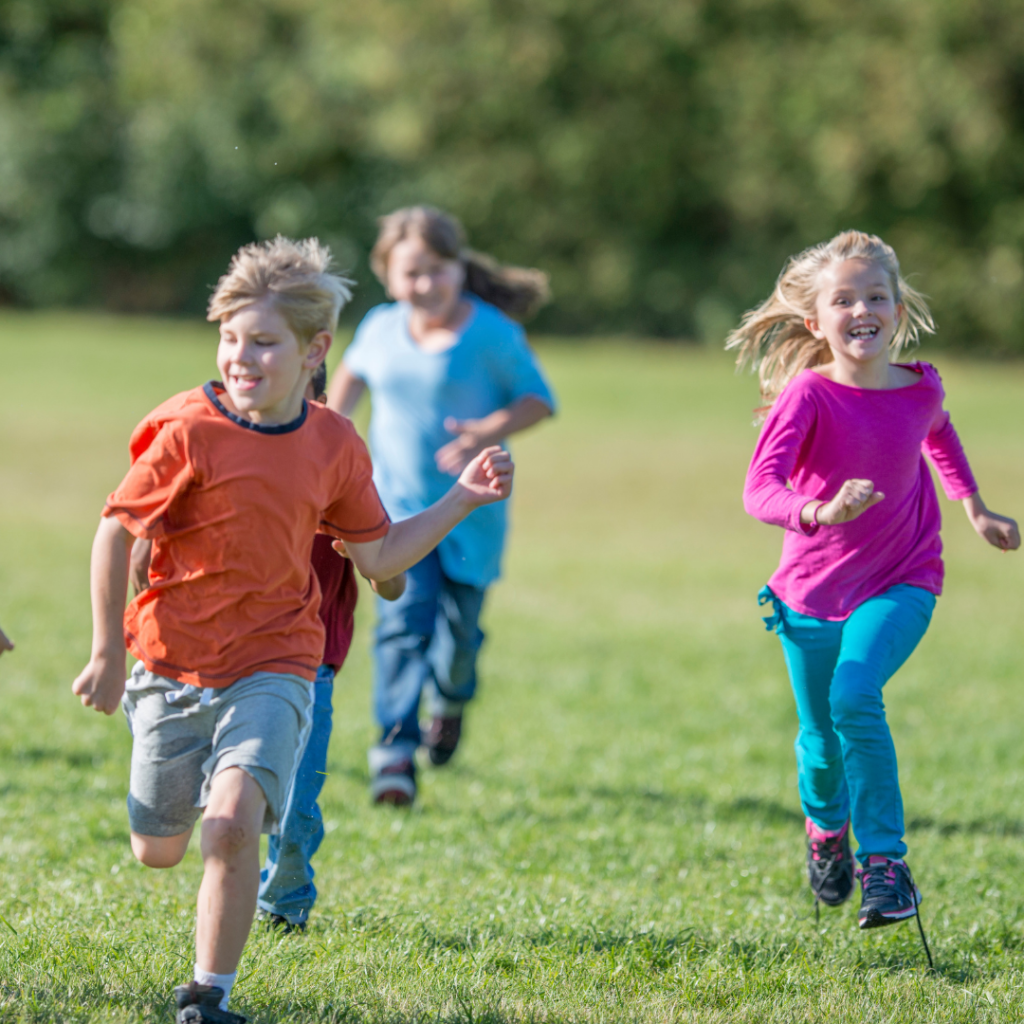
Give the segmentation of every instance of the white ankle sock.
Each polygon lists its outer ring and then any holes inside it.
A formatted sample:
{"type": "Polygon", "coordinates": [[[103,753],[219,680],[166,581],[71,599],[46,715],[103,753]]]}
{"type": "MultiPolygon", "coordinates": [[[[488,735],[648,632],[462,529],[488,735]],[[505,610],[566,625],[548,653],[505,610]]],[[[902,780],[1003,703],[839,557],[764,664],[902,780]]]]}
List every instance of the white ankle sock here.
{"type": "Polygon", "coordinates": [[[198,983],[222,988],[224,995],[219,1007],[223,1011],[227,1011],[230,993],[237,976],[237,971],[230,974],[220,974],[204,971],[196,967],[194,973],[194,979],[198,983]]]}

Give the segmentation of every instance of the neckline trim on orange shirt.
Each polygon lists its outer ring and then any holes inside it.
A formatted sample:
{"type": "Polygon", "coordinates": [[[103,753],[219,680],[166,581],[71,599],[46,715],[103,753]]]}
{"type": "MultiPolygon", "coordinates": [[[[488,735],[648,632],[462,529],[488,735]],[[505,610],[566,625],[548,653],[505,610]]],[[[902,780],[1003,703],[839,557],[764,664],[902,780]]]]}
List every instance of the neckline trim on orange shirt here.
{"type": "Polygon", "coordinates": [[[306,420],[308,412],[308,402],[303,398],[302,412],[296,419],[284,424],[267,425],[255,423],[229,411],[220,400],[218,394],[218,389],[225,390],[221,382],[209,381],[203,387],[203,392],[217,411],[234,423],[246,429],[265,434],[278,435],[292,432],[300,428],[306,420]]]}

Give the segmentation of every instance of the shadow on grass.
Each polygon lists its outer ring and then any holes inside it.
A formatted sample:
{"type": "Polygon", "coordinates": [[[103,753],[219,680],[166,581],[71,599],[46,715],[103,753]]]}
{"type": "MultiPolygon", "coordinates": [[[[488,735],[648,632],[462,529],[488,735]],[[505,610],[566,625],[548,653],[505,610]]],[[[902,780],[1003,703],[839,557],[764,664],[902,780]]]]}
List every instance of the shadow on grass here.
{"type": "Polygon", "coordinates": [[[907,821],[907,831],[932,831],[941,836],[949,836],[961,834],[970,835],[988,835],[1012,837],[1024,837],[1024,823],[1016,819],[998,817],[986,819],[974,819],[962,822],[941,820],[925,816],[912,818],[907,821]]]}
{"type": "MultiPolygon", "coordinates": [[[[584,820],[595,816],[622,815],[629,814],[650,819],[663,814],[684,811],[706,821],[752,823],[764,827],[803,826],[804,817],[799,808],[785,805],[775,800],[757,796],[742,796],[726,801],[716,800],[701,792],[674,791],[633,786],[575,786],[564,784],[540,790],[537,801],[521,802],[497,814],[487,815],[489,821],[497,823],[531,817],[543,822],[562,823],[568,820],[584,820]],[[573,806],[546,814],[539,807],[547,799],[570,800],[573,806]]],[[[494,778],[486,780],[498,788],[507,783],[505,779],[494,778]]]]}

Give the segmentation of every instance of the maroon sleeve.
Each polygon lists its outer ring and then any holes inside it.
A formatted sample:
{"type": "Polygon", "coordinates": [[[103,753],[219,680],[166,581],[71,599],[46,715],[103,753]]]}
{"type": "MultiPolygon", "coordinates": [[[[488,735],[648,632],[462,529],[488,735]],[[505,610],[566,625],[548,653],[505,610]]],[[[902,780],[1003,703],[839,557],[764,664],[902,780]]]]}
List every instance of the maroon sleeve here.
{"type": "Polygon", "coordinates": [[[358,588],[352,561],[338,554],[332,547],[332,538],[324,534],[317,534],[314,538],[311,562],[320,584],[322,596],[319,614],[325,628],[325,648],[322,663],[330,665],[337,671],[343,664],[351,644],[354,626],[354,611],[358,597],[358,588]]]}

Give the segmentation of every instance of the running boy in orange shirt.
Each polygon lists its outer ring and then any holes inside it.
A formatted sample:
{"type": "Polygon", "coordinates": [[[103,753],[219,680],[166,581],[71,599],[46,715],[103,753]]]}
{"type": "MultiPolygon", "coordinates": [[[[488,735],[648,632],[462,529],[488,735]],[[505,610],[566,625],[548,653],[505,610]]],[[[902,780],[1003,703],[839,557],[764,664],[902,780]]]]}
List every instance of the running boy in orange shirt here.
{"type": "Polygon", "coordinates": [[[91,584],[94,625],[91,660],[72,685],[83,704],[112,715],[122,700],[134,738],[128,805],[133,853],[148,867],[172,867],[182,860],[199,815],[204,874],[198,897],[194,982],[174,990],[179,1022],[243,1023],[226,1005],[254,915],[259,879],[259,834],[277,828],[309,730],[313,683],[325,643],[318,614],[319,589],[309,561],[313,535],[318,531],[343,540],[356,567],[371,580],[388,581],[421,559],[473,509],[508,497],[514,473],[510,457],[497,446],[485,450],[467,466],[447,495],[418,516],[391,525],[373,486],[370,458],[350,422],[302,396],[330,347],[339,311],[350,295],[348,281],[330,272],[330,253],[313,239],[298,243],[282,238],[241,248],[211,298],[208,319],[221,322],[216,364],[223,379],[170,398],[146,417],[131,436],[131,470],[108,499],[93,546],[91,584]],[[137,537],[153,540],[149,586],[125,609],[131,544],[137,537]],[[139,661],[125,684],[125,643],[139,661]]]}

